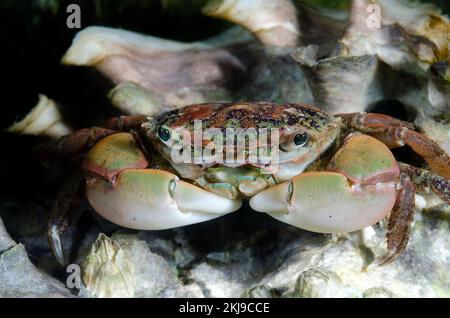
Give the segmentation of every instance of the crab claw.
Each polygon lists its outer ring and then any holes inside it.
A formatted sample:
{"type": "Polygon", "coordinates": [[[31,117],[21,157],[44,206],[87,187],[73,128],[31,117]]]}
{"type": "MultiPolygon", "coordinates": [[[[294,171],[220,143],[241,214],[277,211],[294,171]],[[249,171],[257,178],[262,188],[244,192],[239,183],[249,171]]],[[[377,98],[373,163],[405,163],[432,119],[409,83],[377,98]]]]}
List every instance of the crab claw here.
{"type": "Polygon", "coordinates": [[[328,169],[333,171],[309,172],[298,175],[290,181],[265,190],[252,198],[250,204],[253,209],[267,213],[279,220],[310,231],[324,233],[342,233],[360,230],[381,220],[392,210],[396,200],[396,180],[400,171],[392,154],[384,144],[372,137],[365,135],[351,135],[330,162],[328,169]]]}
{"type": "Polygon", "coordinates": [[[240,207],[242,201],[228,199],[181,180],[175,175],[164,170],[146,169],[148,162],[133,135],[126,133],[120,133],[104,138],[93,147],[87,155],[83,163],[83,168],[88,174],[86,185],[87,197],[94,209],[106,219],[116,224],[129,228],[147,230],[156,230],[172,228],[205,221],[213,219],[236,210],[240,207]]]}
{"type": "Polygon", "coordinates": [[[104,179],[95,179],[88,181],[86,186],[88,200],[96,211],[106,219],[114,223],[128,228],[144,230],[158,230],[172,228],[207,221],[237,210],[241,204],[241,200],[231,200],[220,196],[178,179],[178,177],[166,171],[150,169],[129,169],[118,174],[114,183],[104,179]]]}
{"type": "MultiPolygon", "coordinates": [[[[237,210],[241,204],[241,200],[232,200],[204,190],[192,184],[182,181],[175,175],[164,170],[146,169],[149,163],[138,141],[131,133],[115,133],[107,136],[96,142],[84,159],[82,169],[73,174],[61,188],[49,223],[48,232],[49,242],[58,261],[62,266],[66,263],[61,242],[61,236],[70,223],[74,213],[73,204],[74,194],[78,192],[86,179],[86,195],[95,211],[106,219],[116,224],[133,229],[152,230],[167,229],[210,220],[237,210]]],[[[77,136],[85,137],[90,134],[84,131],[82,135],[77,134],[71,135],[66,145],[70,146],[83,144],[77,136]]]]}
{"type": "Polygon", "coordinates": [[[340,233],[356,231],[378,222],[388,214],[394,205],[396,198],[395,182],[379,183],[375,185],[351,186],[346,176],[340,173],[332,172],[308,172],[294,177],[291,181],[280,184],[259,193],[250,200],[250,206],[257,211],[264,212],[281,221],[309,231],[323,233],[340,233]]]}

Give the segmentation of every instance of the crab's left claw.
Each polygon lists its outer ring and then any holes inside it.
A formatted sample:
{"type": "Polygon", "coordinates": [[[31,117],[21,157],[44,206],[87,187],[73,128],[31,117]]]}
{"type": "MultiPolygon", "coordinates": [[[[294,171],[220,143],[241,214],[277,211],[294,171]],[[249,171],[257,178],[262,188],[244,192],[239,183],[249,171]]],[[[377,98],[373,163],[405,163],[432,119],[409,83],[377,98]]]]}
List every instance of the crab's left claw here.
{"type": "MultiPolygon", "coordinates": [[[[407,173],[401,173],[393,155],[383,143],[372,137],[365,135],[350,135],[346,140],[343,146],[335,155],[328,166],[329,171],[303,173],[295,177],[290,181],[265,190],[252,198],[249,204],[257,211],[265,212],[278,219],[295,226],[311,231],[325,233],[337,233],[350,232],[363,229],[378,222],[390,213],[387,235],[387,243],[388,253],[383,257],[376,260],[374,264],[383,265],[392,261],[403,252],[407,244],[414,213],[414,187],[407,173]]],[[[428,183],[433,184],[435,188],[445,186],[439,179],[427,177],[428,183]]],[[[416,173],[418,178],[422,175],[416,173]]]]}
{"type": "Polygon", "coordinates": [[[434,141],[414,130],[414,127],[410,124],[382,114],[368,113],[349,113],[337,115],[342,118],[344,123],[349,126],[372,136],[382,141],[391,148],[401,147],[399,146],[407,145],[425,160],[433,172],[447,179],[450,178],[450,155],[434,141]]]}
{"type": "Polygon", "coordinates": [[[254,210],[267,213],[276,219],[300,228],[319,233],[344,233],[359,230],[376,223],[386,216],[391,211],[396,199],[395,182],[388,182],[378,185],[368,185],[355,187],[351,186],[346,176],[336,172],[308,172],[295,177],[289,182],[282,183],[259,193],[250,200],[250,205],[254,210]]]}

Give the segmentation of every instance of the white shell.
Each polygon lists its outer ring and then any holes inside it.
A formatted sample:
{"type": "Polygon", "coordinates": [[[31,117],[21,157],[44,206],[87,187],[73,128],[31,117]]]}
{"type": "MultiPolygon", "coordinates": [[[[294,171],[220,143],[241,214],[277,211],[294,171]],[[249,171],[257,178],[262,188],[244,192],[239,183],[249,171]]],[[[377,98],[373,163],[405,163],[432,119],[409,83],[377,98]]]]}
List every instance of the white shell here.
{"type": "Polygon", "coordinates": [[[125,251],[121,248],[119,244],[104,234],[101,233],[94,244],[93,244],[89,253],[83,262],[82,267],[82,277],[87,289],[93,296],[101,298],[128,298],[134,296],[134,268],[125,251]]]}

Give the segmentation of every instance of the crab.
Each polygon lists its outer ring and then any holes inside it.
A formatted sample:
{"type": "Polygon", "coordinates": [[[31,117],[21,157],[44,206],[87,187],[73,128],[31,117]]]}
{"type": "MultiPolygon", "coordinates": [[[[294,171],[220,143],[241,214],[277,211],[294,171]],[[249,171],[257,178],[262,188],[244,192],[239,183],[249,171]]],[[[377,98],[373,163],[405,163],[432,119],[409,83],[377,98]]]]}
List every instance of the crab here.
{"type": "Polygon", "coordinates": [[[438,195],[446,204],[450,204],[450,160],[448,154],[434,142],[415,130],[410,124],[382,114],[356,113],[332,115],[312,106],[297,104],[276,104],[265,102],[241,102],[237,103],[211,103],[190,105],[153,116],[134,115],[112,118],[101,127],[88,128],[73,132],[41,148],[41,154],[68,156],[85,152],[81,166],[61,189],[49,224],[48,235],[55,256],[61,264],[65,263],[60,236],[69,225],[73,200],[69,198],[84,184],[86,196],[94,210],[104,218],[123,227],[142,230],[162,230],[207,221],[238,210],[243,200],[249,200],[250,207],[256,211],[266,213],[278,220],[308,231],[323,233],[346,233],[361,230],[387,218],[387,253],[376,260],[379,265],[387,264],[403,253],[407,244],[414,212],[415,190],[429,189],[438,195]],[[235,129],[265,129],[271,132],[268,147],[250,143],[238,144],[234,138],[226,146],[213,148],[203,138],[198,145],[195,128],[212,129],[218,134],[235,129]],[[429,170],[398,162],[389,149],[407,145],[425,160],[429,170]],[[268,161],[259,159],[258,154],[277,152],[277,157],[268,161]],[[173,154],[183,155],[194,160],[182,160],[173,154]],[[256,153],[257,160],[249,160],[256,153]],[[234,160],[223,160],[224,155],[234,160]]]}

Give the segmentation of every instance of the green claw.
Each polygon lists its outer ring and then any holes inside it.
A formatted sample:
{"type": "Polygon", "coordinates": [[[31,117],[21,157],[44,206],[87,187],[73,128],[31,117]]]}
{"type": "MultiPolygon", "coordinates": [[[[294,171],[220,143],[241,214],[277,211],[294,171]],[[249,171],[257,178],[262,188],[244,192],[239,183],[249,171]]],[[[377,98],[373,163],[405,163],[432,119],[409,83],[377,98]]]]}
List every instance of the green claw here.
{"type": "Polygon", "coordinates": [[[374,184],[378,182],[384,182],[394,180],[399,176],[400,170],[393,154],[385,144],[370,136],[366,135],[355,135],[348,139],[343,146],[335,155],[329,165],[328,170],[340,172],[345,175],[353,182],[357,184],[374,184]]]}
{"type": "Polygon", "coordinates": [[[145,156],[141,150],[132,134],[128,133],[118,133],[107,137],[98,142],[89,152],[85,158],[83,164],[83,168],[88,171],[93,172],[110,180],[111,180],[119,173],[127,169],[138,168],[145,168],[148,166],[148,162],[145,156]]]}

